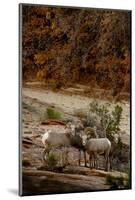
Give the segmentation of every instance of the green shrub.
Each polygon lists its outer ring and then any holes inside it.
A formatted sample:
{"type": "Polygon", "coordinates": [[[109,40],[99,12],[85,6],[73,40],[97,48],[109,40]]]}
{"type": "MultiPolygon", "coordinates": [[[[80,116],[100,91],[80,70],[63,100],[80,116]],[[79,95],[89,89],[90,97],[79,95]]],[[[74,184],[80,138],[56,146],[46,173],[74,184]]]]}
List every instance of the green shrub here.
{"type": "Polygon", "coordinates": [[[58,162],[58,158],[57,158],[56,154],[52,153],[49,153],[49,154],[46,161],[49,168],[49,169],[54,170],[55,169],[58,162]]]}
{"type": "Polygon", "coordinates": [[[125,187],[126,189],[130,189],[131,187],[131,173],[129,169],[127,173],[128,177],[125,183],[125,187]]]}
{"type": "Polygon", "coordinates": [[[109,175],[106,177],[106,184],[109,184],[110,185],[110,189],[129,189],[130,187],[130,176],[127,177],[129,178],[125,178],[121,176],[120,177],[116,177],[109,175]]]}
{"type": "Polygon", "coordinates": [[[109,184],[110,185],[110,189],[120,189],[125,188],[124,182],[124,178],[122,176],[120,177],[116,177],[109,175],[106,177],[106,184],[109,184]]]}
{"type": "Polygon", "coordinates": [[[118,105],[117,104],[114,108],[114,110],[110,111],[109,108],[110,104],[105,104],[99,105],[97,101],[95,100],[89,104],[89,112],[92,112],[96,114],[100,119],[100,124],[103,129],[105,132],[107,137],[111,140],[115,139],[113,135],[117,133],[121,129],[119,128],[122,114],[122,107],[118,105]]]}
{"type": "Polygon", "coordinates": [[[62,114],[57,111],[51,108],[47,108],[47,113],[48,119],[59,119],[57,120],[62,119],[61,115],[62,114]]]}

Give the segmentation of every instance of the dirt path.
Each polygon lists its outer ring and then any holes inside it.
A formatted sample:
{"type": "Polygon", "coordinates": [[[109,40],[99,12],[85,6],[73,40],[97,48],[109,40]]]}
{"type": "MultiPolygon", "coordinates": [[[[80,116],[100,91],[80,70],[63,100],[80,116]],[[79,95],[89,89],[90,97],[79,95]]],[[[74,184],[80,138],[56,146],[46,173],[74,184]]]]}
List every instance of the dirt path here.
{"type": "MultiPolygon", "coordinates": [[[[22,94],[25,96],[32,98],[35,98],[43,103],[48,103],[46,104],[52,105],[63,110],[63,112],[71,114],[74,114],[74,111],[79,109],[86,111],[88,111],[87,110],[89,103],[93,101],[93,98],[89,98],[84,96],[76,95],[72,94],[72,95],[60,93],[61,92],[55,92],[47,90],[39,89],[27,88],[23,88],[22,94]]],[[[121,103],[119,103],[120,105],[123,109],[123,111],[121,123],[121,130],[127,131],[126,132],[126,134],[123,134],[122,139],[123,137],[123,142],[129,144],[130,138],[130,107],[129,103],[125,102],[121,103]]],[[[111,102],[110,109],[114,109],[113,108],[115,104],[111,102]]],[[[100,100],[100,104],[105,103],[110,102],[106,101],[100,100]]]]}

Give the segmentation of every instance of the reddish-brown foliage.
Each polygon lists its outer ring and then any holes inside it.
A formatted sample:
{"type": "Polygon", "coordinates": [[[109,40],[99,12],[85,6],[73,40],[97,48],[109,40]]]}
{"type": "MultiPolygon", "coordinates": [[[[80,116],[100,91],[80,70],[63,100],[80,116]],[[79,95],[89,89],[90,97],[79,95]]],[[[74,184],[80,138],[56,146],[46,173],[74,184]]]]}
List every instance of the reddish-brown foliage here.
{"type": "Polygon", "coordinates": [[[114,93],[118,93],[122,90],[128,92],[130,91],[130,17],[131,13],[127,11],[84,9],[61,8],[38,6],[28,6],[24,5],[23,10],[23,79],[28,80],[35,79],[44,81],[48,83],[53,82],[57,87],[65,86],[70,83],[80,82],[86,84],[98,86],[102,88],[112,89],[114,93]]]}

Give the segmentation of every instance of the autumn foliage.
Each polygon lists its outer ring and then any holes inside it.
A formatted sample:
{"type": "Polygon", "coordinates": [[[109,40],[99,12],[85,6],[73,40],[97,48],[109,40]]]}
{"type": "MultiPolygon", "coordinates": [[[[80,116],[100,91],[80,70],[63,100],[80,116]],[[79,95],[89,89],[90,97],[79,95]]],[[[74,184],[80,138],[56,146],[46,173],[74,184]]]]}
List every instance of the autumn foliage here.
{"type": "Polygon", "coordinates": [[[23,16],[22,31],[22,42],[23,80],[36,80],[43,81],[48,84],[51,82],[57,87],[63,87],[75,83],[81,83],[92,86],[107,89],[111,89],[114,94],[121,91],[130,92],[130,47],[130,24],[131,12],[129,11],[114,10],[94,9],[86,9],[64,8],[40,6],[33,6],[23,5],[22,12],[23,16]]]}

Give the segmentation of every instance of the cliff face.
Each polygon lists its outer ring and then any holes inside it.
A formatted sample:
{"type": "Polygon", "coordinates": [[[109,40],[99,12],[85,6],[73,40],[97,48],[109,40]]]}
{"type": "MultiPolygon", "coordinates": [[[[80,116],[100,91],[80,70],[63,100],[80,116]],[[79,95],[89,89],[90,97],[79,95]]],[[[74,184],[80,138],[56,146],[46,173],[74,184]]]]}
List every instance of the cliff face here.
{"type": "Polygon", "coordinates": [[[130,92],[130,21],[131,13],[127,11],[104,10],[94,9],[54,8],[56,7],[33,6],[23,6],[23,25],[22,29],[23,49],[22,53],[23,63],[23,80],[41,80],[49,84],[55,85],[56,87],[67,86],[77,83],[82,83],[94,87],[98,85],[100,88],[109,89],[113,89],[117,94],[121,91],[130,92]]]}

